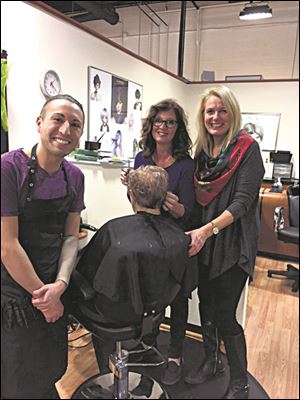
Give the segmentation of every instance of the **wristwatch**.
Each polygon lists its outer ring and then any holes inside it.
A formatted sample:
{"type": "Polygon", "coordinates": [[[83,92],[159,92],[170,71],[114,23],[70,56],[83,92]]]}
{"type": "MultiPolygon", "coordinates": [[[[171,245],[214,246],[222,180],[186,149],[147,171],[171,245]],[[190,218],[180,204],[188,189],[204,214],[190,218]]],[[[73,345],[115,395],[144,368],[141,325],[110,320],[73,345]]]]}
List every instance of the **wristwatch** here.
{"type": "Polygon", "coordinates": [[[215,236],[216,235],[219,233],[219,229],[215,224],[215,223],[211,221],[210,224],[211,222],[212,228],[212,232],[215,236]]]}

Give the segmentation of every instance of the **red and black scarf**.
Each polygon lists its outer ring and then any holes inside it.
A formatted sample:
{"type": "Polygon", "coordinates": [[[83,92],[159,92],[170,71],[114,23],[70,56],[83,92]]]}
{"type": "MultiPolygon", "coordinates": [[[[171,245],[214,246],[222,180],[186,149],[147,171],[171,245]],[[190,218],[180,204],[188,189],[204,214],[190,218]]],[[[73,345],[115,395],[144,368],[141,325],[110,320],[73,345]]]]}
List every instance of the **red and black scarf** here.
{"type": "Polygon", "coordinates": [[[210,157],[202,150],[196,160],[197,164],[196,172],[194,176],[194,182],[197,202],[204,207],[208,204],[218,195],[228,182],[241,162],[248,148],[254,140],[245,130],[241,130],[231,141],[225,150],[225,151],[215,158],[210,157]]]}

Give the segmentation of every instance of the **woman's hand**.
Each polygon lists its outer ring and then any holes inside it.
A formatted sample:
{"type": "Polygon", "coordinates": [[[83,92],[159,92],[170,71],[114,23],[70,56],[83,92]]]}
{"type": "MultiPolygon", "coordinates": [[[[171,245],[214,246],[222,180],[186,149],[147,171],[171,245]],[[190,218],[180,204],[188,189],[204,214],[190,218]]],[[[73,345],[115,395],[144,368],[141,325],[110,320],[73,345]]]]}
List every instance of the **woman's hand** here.
{"type": "Polygon", "coordinates": [[[128,184],[128,175],[130,171],[130,168],[124,168],[121,170],[120,179],[123,185],[127,186],[128,184]]]}
{"type": "Polygon", "coordinates": [[[184,207],[179,201],[179,197],[171,192],[167,192],[162,208],[166,211],[170,213],[174,218],[179,218],[183,216],[185,212],[185,208],[184,207]]]}
{"type": "Polygon", "coordinates": [[[197,229],[187,232],[184,233],[189,236],[190,236],[191,240],[191,241],[188,254],[189,256],[193,256],[197,254],[203,247],[206,241],[206,240],[211,236],[207,234],[207,230],[206,227],[202,227],[198,229],[197,229]]]}

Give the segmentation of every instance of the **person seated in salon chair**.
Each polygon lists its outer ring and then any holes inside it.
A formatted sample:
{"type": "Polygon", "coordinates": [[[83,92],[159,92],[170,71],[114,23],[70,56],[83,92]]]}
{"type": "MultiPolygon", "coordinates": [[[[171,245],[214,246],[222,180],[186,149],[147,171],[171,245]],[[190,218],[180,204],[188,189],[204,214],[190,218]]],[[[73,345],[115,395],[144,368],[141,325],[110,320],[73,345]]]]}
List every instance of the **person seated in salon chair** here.
{"type": "MultiPolygon", "coordinates": [[[[140,322],[143,314],[144,304],[157,301],[164,295],[168,282],[173,278],[184,287],[184,292],[188,298],[194,287],[194,282],[197,282],[197,267],[195,258],[187,256],[190,240],[172,219],[161,215],[160,211],[167,192],[168,176],[165,170],[156,166],[143,166],[129,172],[128,183],[128,194],[135,214],[114,219],[108,222],[100,228],[90,241],[80,259],[76,268],[81,274],[93,287],[96,293],[95,302],[95,307],[109,326],[125,326],[140,322]]],[[[93,342],[101,375],[110,372],[108,365],[108,356],[115,350],[115,343],[102,340],[94,336],[93,342]]],[[[149,335],[153,339],[143,340],[147,345],[151,340],[155,342],[156,335],[149,335]]]]}

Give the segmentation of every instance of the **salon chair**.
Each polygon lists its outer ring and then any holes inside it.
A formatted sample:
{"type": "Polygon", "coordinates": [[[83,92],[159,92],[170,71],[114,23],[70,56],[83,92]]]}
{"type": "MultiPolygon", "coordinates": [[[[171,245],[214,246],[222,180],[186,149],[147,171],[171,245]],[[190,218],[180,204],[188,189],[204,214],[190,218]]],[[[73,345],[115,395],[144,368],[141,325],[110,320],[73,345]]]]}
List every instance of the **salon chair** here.
{"type": "MultiPolygon", "coordinates": [[[[140,320],[126,326],[117,326],[108,322],[98,309],[95,301],[97,294],[91,286],[75,268],[69,287],[68,313],[87,330],[100,339],[105,341],[105,339],[114,340],[116,344],[115,352],[109,356],[109,367],[112,372],[107,374],[94,376],[80,386],[71,397],[74,398],[88,398],[107,399],[111,398],[120,399],[135,398],[131,392],[137,387],[143,375],[136,372],[129,372],[129,368],[134,367],[155,367],[164,364],[165,360],[161,353],[153,346],[149,346],[143,343],[142,338],[149,333],[163,321],[166,307],[173,301],[179,291],[181,286],[172,278],[166,284],[164,294],[158,301],[145,304],[140,320]],[[129,355],[131,354],[147,352],[153,350],[158,357],[158,362],[147,362],[129,363],[129,355]],[[142,350],[127,350],[123,347],[132,347],[135,349],[138,344],[141,344],[142,350]]],[[[151,398],[160,399],[169,398],[168,394],[158,382],[149,377],[147,378],[151,381],[151,393],[146,394],[146,398],[151,398]]]]}
{"type": "MultiPolygon", "coordinates": [[[[286,243],[293,243],[299,247],[299,185],[295,186],[289,186],[287,192],[288,197],[289,215],[289,226],[287,227],[284,226],[284,218],[283,214],[284,210],[283,207],[276,207],[274,217],[274,221],[275,229],[277,232],[277,238],[282,241],[286,243]]],[[[292,279],[294,282],[292,286],[292,291],[296,293],[299,289],[299,269],[290,264],[287,264],[287,269],[283,271],[277,270],[268,270],[268,277],[272,277],[274,275],[284,276],[289,279],[292,279]]]]}

